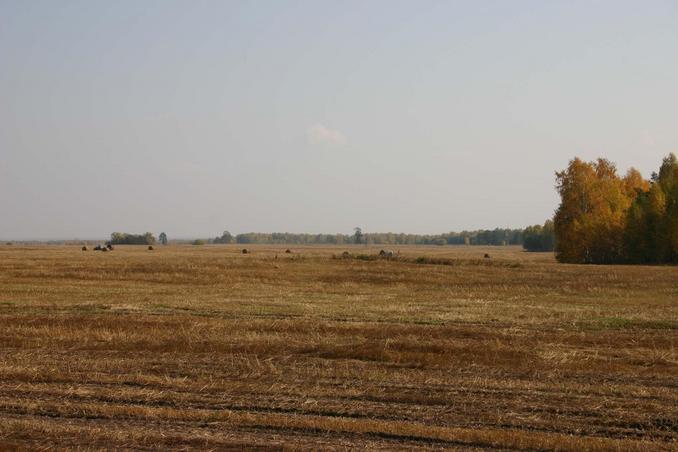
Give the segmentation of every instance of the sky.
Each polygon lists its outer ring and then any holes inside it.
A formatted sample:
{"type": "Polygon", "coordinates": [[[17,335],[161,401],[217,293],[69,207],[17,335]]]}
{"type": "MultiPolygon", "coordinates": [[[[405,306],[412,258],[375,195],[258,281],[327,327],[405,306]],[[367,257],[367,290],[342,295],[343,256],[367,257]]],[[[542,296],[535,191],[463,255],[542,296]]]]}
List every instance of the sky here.
{"type": "Polygon", "coordinates": [[[223,232],[269,232],[350,233],[358,225],[366,232],[434,233],[538,224],[551,217],[558,203],[554,174],[576,156],[589,160],[604,156],[616,163],[621,173],[634,165],[648,178],[668,153],[678,151],[678,1],[347,1],[59,0],[0,0],[0,239],[104,238],[114,231],[167,233],[170,238],[215,237],[223,232]]]}

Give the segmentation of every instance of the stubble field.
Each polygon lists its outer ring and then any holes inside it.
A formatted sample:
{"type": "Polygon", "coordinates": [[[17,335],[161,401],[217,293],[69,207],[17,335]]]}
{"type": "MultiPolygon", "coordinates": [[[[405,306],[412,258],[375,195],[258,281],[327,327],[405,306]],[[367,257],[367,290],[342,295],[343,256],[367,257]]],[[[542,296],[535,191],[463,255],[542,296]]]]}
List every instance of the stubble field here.
{"type": "Polygon", "coordinates": [[[395,247],[401,254],[393,260],[356,258],[356,254],[375,255],[378,247],[290,247],[252,247],[246,256],[235,246],[119,247],[108,254],[58,246],[28,247],[0,246],[0,449],[44,448],[115,449],[387,449],[676,450],[678,443],[678,267],[557,265],[550,253],[526,253],[515,247],[395,247]],[[345,249],[355,257],[340,258],[345,249]]]}

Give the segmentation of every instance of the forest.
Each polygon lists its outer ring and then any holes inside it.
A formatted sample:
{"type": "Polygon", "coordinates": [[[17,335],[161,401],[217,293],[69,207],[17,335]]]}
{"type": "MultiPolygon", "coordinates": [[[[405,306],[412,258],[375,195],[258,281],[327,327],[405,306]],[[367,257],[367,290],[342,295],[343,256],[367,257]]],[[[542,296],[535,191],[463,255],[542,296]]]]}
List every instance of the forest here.
{"type": "Polygon", "coordinates": [[[623,177],[618,175],[615,164],[603,158],[588,163],[576,158],[570,161],[567,169],[556,173],[556,187],[562,200],[556,211],[553,223],[556,239],[555,248],[557,261],[567,263],[617,264],[678,264],[678,160],[673,153],[664,158],[658,172],[654,172],[649,180],[645,180],[637,170],[631,167],[623,177]]]}

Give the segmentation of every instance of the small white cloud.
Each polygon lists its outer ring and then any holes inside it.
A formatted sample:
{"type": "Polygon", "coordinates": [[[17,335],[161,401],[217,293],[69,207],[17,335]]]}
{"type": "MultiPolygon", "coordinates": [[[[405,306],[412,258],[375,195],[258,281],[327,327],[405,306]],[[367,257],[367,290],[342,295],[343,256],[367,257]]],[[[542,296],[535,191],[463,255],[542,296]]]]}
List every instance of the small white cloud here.
{"type": "Polygon", "coordinates": [[[340,131],[333,129],[321,124],[317,124],[307,128],[307,141],[311,144],[317,145],[322,144],[332,144],[341,145],[346,143],[346,138],[340,131]]]}

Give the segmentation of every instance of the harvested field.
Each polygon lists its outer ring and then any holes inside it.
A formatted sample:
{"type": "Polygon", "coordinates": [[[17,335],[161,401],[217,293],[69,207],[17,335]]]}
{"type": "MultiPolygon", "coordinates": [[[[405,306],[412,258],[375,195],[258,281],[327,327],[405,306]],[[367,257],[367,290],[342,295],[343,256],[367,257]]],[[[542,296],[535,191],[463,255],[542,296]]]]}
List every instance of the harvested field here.
{"type": "Polygon", "coordinates": [[[526,253],[514,247],[394,247],[401,253],[393,259],[374,259],[380,248],[352,247],[298,247],[248,246],[250,254],[241,254],[242,246],[157,246],[152,253],[142,246],[119,246],[109,253],[82,251],[79,246],[0,247],[0,449],[25,448],[231,449],[250,448],[376,449],[619,450],[678,450],[678,267],[620,266],[587,266],[556,264],[550,253],[526,253]]]}

